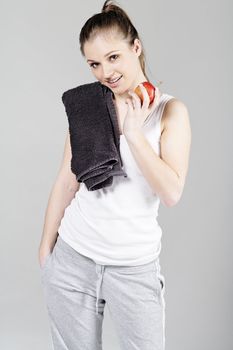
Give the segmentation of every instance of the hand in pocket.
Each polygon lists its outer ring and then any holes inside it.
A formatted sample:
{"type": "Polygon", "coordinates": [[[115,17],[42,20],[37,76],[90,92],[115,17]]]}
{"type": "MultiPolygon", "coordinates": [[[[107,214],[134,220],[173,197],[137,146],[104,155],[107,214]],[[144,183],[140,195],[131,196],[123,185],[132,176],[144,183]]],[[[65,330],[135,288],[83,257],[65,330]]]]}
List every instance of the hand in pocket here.
{"type": "Polygon", "coordinates": [[[49,252],[47,252],[43,254],[44,253],[39,253],[39,264],[41,269],[45,266],[47,261],[52,253],[50,250],[49,252]]]}

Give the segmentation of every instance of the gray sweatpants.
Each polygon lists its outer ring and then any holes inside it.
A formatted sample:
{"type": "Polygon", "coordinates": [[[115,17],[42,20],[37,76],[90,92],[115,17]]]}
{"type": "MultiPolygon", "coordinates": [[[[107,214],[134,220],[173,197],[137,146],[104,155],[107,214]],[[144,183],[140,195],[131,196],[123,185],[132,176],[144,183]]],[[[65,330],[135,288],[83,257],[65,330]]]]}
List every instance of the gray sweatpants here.
{"type": "Polygon", "coordinates": [[[57,240],[52,252],[46,259],[41,269],[41,278],[48,314],[54,350],[102,350],[102,327],[105,303],[107,303],[110,316],[113,321],[119,339],[119,343],[122,350],[165,350],[165,302],[164,298],[165,286],[165,278],[160,272],[159,259],[140,266],[120,266],[96,264],[93,260],[77,252],[58,235],[57,240]]]}

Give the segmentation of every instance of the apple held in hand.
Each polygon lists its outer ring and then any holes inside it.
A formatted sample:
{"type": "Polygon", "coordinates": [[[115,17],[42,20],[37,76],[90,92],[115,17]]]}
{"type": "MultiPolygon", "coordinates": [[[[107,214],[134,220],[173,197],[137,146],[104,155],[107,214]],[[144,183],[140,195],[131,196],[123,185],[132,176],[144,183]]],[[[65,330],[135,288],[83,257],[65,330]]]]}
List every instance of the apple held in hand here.
{"type": "MultiPolygon", "coordinates": [[[[142,82],[142,84],[146,89],[149,96],[150,101],[149,105],[154,101],[155,95],[155,89],[156,89],[150,82],[144,81],[146,82],[142,82]]],[[[141,100],[141,103],[143,103],[143,95],[141,91],[139,84],[134,90],[134,92],[138,95],[141,100]]]]}

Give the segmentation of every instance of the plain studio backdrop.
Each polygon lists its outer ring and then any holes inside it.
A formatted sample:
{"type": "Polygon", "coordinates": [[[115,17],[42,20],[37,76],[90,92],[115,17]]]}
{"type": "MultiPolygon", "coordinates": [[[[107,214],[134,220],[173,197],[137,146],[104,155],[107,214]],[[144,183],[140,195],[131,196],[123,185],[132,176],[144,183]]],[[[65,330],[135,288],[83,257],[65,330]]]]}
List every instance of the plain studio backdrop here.
{"type": "MultiPolygon", "coordinates": [[[[184,102],[189,110],[192,132],[192,140],[189,169],[182,198],[176,206],[168,208],[161,204],[158,219],[163,230],[161,259],[161,270],[166,280],[166,350],[229,350],[233,348],[232,315],[233,276],[232,231],[232,181],[232,142],[233,138],[232,93],[232,4],[231,0],[215,1],[190,1],[180,0],[174,1],[148,0],[144,1],[122,0],[117,2],[129,14],[141,37],[146,52],[147,70],[153,83],[162,80],[161,91],[171,94],[184,102]]],[[[104,1],[95,0],[77,1],[5,1],[1,0],[1,142],[1,203],[0,302],[0,348],[4,350],[48,350],[52,349],[47,313],[40,278],[38,251],[48,197],[61,163],[68,123],[61,97],[65,90],[95,80],[87,64],[80,54],[78,39],[81,28],[89,17],[101,11],[104,1]]],[[[106,305],[103,327],[103,350],[119,350],[117,336],[106,305]]]]}

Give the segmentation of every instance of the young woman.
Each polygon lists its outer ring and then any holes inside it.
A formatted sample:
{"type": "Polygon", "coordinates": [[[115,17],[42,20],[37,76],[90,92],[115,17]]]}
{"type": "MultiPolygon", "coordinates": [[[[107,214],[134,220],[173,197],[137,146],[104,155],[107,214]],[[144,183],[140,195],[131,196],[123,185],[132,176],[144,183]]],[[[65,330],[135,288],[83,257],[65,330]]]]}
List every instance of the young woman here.
{"type": "Polygon", "coordinates": [[[134,89],[141,83],[149,80],[146,74],[142,43],[136,30],[129,18],[123,10],[109,1],[105,1],[102,12],[91,17],[82,28],[80,35],[80,48],[96,80],[113,92],[113,100],[120,132],[120,151],[127,177],[115,177],[112,186],[92,191],[87,190],[84,183],[78,183],[75,175],[70,168],[72,154],[69,131],[67,135],[63,160],[49,199],[39,253],[42,280],[51,328],[54,350],[102,350],[102,327],[105,305],[107,305],[119,338],[119,342],[121,350],[161,350],[165,348],[165,280],[160,271],[159,254],[160,256],[162,231],[157,221],[158,210],[160,201],[168,207],[174,206],[181,198],[188,169],[189,154],[191,142],[191,132],[188,112],[184,103],[169,94],[161,93],[157,87],[154,102],[149,106],[149,97],[145,88],[141,86],[144,101],[142,105],[134,89]]]}

